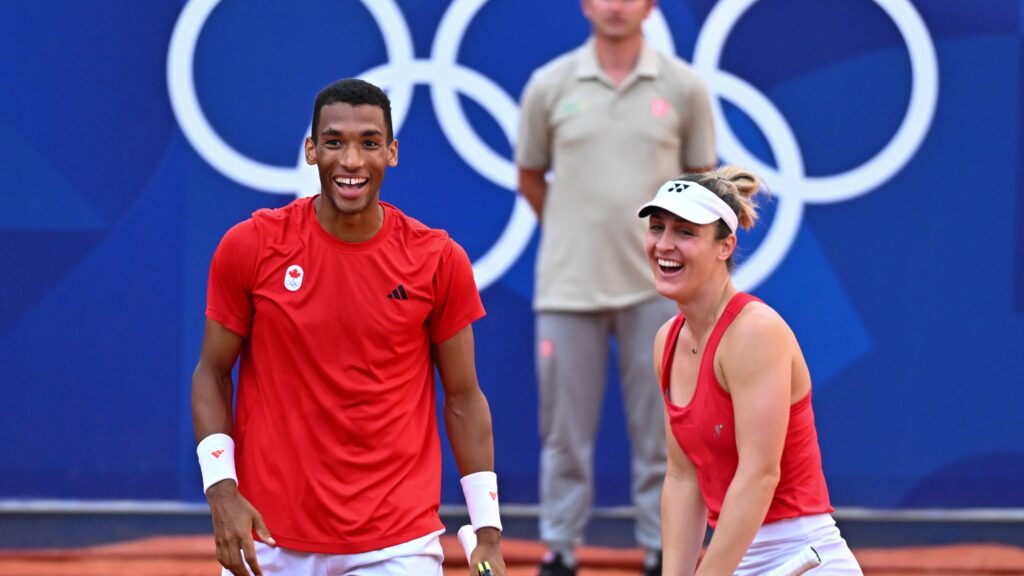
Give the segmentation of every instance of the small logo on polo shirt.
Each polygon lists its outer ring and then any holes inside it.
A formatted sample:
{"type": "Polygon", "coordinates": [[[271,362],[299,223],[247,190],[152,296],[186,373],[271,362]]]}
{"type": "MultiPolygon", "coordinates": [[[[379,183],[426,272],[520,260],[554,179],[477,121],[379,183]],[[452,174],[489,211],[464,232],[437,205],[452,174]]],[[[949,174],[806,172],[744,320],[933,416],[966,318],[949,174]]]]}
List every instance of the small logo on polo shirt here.
{"type": "Polygon", "coordinates": [[[391,291],[387,296],[388,299],[401,300],[408,300],[408,296],[405,289],[403,285],[399,284],[397,288],[391,291]]]}
{"type": "Polygon", "coordinates": [[[713,436],[716,440],[720,438],[721,432],[723,430],[724,426],[723,424],[715,424],[714,427],[714,434],[713,436]]]}
{"type": "Polygon", "coordinates": [[[286,289],[293,292],[299,290],[302,284],[304,276],[304,271],[299,265],[292,265],[286,270],[284,280],[284,285],[286,289]]]}
{"type": "Polygon", "coordinates": [[[651,111],[654,116],[658,118],[663,118],[668,115],[672,108],[671,104],[665,98],[657,98],[652,101],[651,107],[651,111]]]}
{"type": "Polygon", "coordinates": [[[585,107],[583,101],[570,100],[566,100],[561,103],[561,111],[563,114],[572,115],[577,114],[583,111],[585,107]]]}

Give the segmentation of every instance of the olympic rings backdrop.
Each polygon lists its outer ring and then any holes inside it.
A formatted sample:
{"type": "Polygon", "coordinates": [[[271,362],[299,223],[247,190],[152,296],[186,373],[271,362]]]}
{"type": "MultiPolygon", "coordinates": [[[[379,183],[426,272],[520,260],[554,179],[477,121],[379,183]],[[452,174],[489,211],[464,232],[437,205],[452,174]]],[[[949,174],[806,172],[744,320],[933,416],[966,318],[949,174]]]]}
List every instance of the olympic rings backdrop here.
{"type": "MultiPolygon", "coordinates": [[[[137,2],[126,0],[95,2],[0,2],[0,194],[0,267],[3,277],[0,307],[0,499],[202,500],[190,421],[189,386],[201,339],[208,262],[222,233],[254,211],[317,192],[317,180],[300,155],[316,90],[336,78],[360,75],[389,89],[401,148],[400,165],[387,175],[382,198],[429,224],[447,229],[469,252],[489,315],[476,325],[479,376],[494,412],[497,463],[505,504],[537,502],[538,435],[531,296],[538,228],[529,208],[516,197],[513,161],[519,95],[533,69],[584,41],[589,29],[574,0],[357,0],[137,2]]],[[[814,402],[828,482],[836,505],[887,508],[1024,507],[1024,207],[1021,50],[1024,45],[1024,3],[1017,0],[830,0],[824,3],[777,0],[664,0],[645,28],[651,42],[692,62],[713,90],[720,158],[761,173],[775,194],[761,231],[740,238],[747,257],[735,280],[776,307],[798,333],[814,377],[814,402]]],[[[628,504],[628,450],[615,374],[610,376],[596,459],[598,505],[628,504]]],[[[460,502],[456,469],[446,454],[443,501],[460,502]]]]}

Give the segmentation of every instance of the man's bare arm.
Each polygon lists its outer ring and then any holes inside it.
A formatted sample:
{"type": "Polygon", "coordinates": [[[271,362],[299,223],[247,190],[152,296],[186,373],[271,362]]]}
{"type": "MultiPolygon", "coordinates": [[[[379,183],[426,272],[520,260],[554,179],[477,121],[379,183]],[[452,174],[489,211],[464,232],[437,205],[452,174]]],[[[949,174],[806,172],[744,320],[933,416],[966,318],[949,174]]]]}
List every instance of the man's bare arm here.
{"type": "MultiPolygon", "coordinates": [[[[243,338],[213,320],[207,320],[199,361],[193,375],[192,394],[193,426],[197,442],[212,434],[231,434],[233,385],[231,373],[242,346],[243,338]]],[[[263,541],[271,546],[275,544],[260,514],[240,493],[234,480],[226,479],[213,484],[206,491],[212,519],[216,544],[216,555],[219,562],[236,576],[247,576],[246,562],[255,576],[262,576],[262,571],[257,562],[252,534],[253,528],[263,541]]]]}
{"type": "MultiPolygon", "coordinates": [[[[465,476],[479,472],[494,470],[493,440],[490,410],[486,399],[479,387],[475,367],[474,339],[471,325],[467,326],[450,338],[434,346],[434,353],[444,391],[444,415],[447,433],[460,474],[465,476]]],[[[471,567],[485,560],[490,563],[495,576],[504,576],[505,568],[500,549],[500,530],[492,527],[482,527],[477,530],[477,547],[472,556],[471,567]]]]}
{"type": "Polygon", "coordinates": [[[520,167],[518,171],[519,176],[518,179],[519,193],[524,197],[533,209],[539,221],[542,221],[543,209],[548,187],[545,176],[547,172],[543,169],[532,169],[520,167]]]}

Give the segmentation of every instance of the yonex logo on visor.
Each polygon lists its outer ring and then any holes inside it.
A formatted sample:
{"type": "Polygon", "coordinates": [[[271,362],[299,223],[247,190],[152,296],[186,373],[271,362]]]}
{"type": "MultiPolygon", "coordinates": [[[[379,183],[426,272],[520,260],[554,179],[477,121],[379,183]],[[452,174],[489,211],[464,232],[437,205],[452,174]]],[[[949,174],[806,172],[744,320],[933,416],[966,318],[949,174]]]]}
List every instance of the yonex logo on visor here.
{"type": "Polygon", "coordinates": [[[717,195],[701,185],[694,182],[679,180],[670,180],[660,187],[654,199],[641,207],[637,216],[644,217],[649,215],[653,208],[660,208],[668,211],[686,220],[699,224],[708,224],[720,219],[724,221],[731,231],[735,232],[738,225],[738,219],[736,213],[717,195]]]}

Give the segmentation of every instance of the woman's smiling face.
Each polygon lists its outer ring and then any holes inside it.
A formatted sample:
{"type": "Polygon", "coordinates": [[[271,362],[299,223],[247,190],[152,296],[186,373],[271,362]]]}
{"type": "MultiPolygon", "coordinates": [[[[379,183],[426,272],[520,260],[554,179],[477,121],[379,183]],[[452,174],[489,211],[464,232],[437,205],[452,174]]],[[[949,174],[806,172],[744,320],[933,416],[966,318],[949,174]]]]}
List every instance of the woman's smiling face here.
{"type": "Polygon", "coordinates": [[[653,271],[657,290],[662,295],[678,302],[690,301],[721,267],[725,269],[725,263],[734,246],[729,240],[732,235],[724,239],[715,239],[717,222],[701,225],[683,219],[663,209],[656,209],[649,217],[645,246],[649,262],[653,271]]]}

